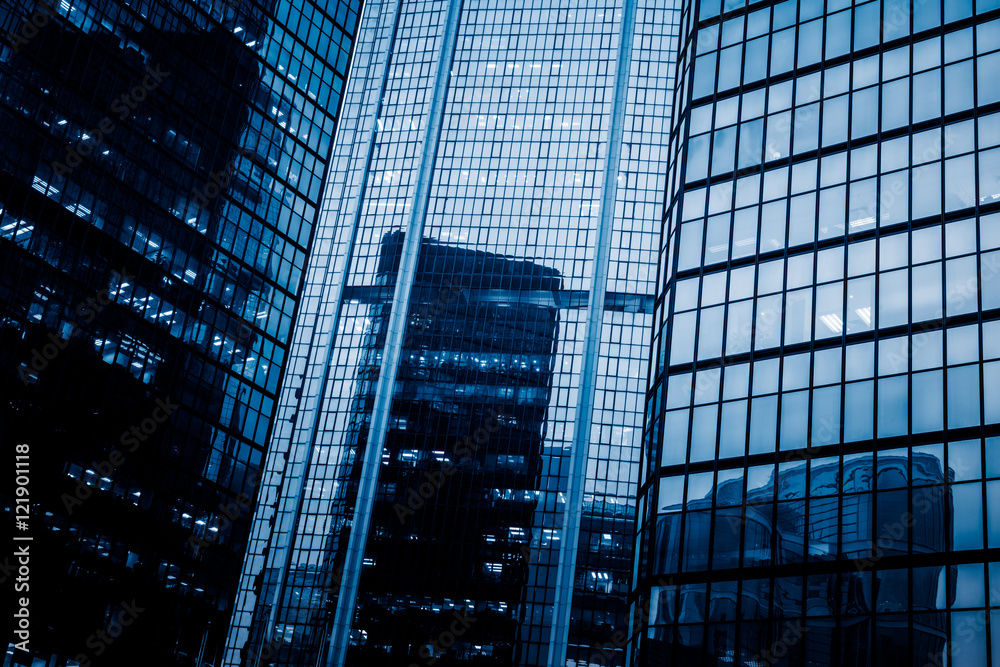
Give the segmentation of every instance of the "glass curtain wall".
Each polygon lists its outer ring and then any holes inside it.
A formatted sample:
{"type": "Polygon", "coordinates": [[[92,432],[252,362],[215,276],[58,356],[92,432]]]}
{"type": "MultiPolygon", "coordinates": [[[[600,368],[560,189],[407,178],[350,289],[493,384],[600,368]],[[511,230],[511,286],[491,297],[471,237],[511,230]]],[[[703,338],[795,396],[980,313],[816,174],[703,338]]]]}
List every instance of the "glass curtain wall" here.
{"type": "MultiPolygon", "coordinates": [[[[15,664],[140,663],[151,656],[171,664],[218,664],[248,534],[257,487],[331,142],[359,7],[348,2],[190,2],[177,0],[37,2],[17,0],[0,3],[0,258],[0,442],[5,451],[27,445],[33,507],[29,524],[34,566],[31,582],[32,654],[9,652],[15,664]],[[138,608],[138,617],[109,643],[99,638],[114,618],[138,608]]],[[[4,486],[4,505],[13,509],[13,486],[4,486]]]]}
{"type": "Polygon", "coordinates": [[[634,664],[857,665],[1000,664],[1000,346],[1000,291],[996,283],[1000,244],[1000,90],[995,73],[1000,57],[1000,4],[994,1],[744,2],[685,2],[664,232],[662,242],[638,526],[637,598],[633,616],[634,664]]]}
{"type": "Polygon", "coordinates": [[[673,2],[551,3],[385,0],[366,4],[323,213],[290,363],[225,664],[296,664],[301,656],[334,664],[406,665],[446,656],[463,664],[490,659],[496,664],[541,665],[560,658],[622,665],[645,378],[654,293],[656,238],[660,226],[678,18],[673,2]],[[577,498],[575,535],[566,537],[567,498],[577,498]],[[413,564],[427,563],[427,576],[419,577],[413,564]],[[554,618],[558,604],[572,613],[554,618]]]}

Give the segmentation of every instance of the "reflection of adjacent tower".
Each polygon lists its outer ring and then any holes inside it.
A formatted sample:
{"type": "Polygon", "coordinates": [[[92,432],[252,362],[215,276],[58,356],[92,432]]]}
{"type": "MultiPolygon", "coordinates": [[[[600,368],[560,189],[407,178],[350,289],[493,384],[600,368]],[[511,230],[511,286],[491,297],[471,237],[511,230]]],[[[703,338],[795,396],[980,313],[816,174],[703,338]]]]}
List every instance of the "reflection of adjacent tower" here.
{"type": "MultiPolygon", "coordinates": [[[[369,636],[353,655],[357,664],[383,665],[384,655],[430,642],[451,624],[452,610],[477,619],[450,649],[456,658],[483,654],[509,660],[526,573],[526,553],[541,468],[541,451],[552,376],[553,354],[558,327],[555,297],[562,283],[557,272],[530,262],[509,260],[493,254],[458,249],[426,241],[422,244],[380,475],[380,493],[374,508],[358,602],[360,616],[355,630],[369,636]]],[[[392,278],[397,274],[403,234],[390,234],[383,241],[378,274],[392,278]]],[[[381,339],[388,317],[383,311],[373,319],[373,335],[381,339]]],[[[350,477],[355,480],[361,471],[357,464],[350,477]]]]}
{"type": "MultiPolygon", "coordinates": [[[[880,568],[879,561],[893,556],[943,554],[950,549],[948,530],[954,512],[940,459],[929,454],[913,454],[911,461],[904,456],[883,456],[875,467],[871,456],[834,463],[812,466],[810,478],[813,497],[805,498],[807,466],[804,462],[757,488],[748,488],[742,509],[743,477],[721,484],[704,498],[688,500],[686,507],[667,506],[656,528],[656,570],[666,572],[680,571],[737,570],[743,585],[738,594],[735,579],[727,596],[725,584],[712,583],[713,593],[707,600],[703,587],[682,587],[675,613],[673,597],[664,596],[652,608],[652,623],[676,625],[680,643],[675,654],[682,657],[706,618],[742,620],[743,646],[706,644],[716,659],[743,651],[745,660],[768,655],[789,625],[779,619],[799,617],[803,599],[809,626],[809,650],[839,642],[843,664],[874,665],[868,648],[873,635],[883,650],[894,647],[903,655],[942,656],[946,634],[943,614],[927,614],[915,621],[912,637],[905,622],[874,621],[910,611],[934,610],[953,569],[939,564],[913,570],[912,596],[907,569],[880,568]],[[770,592],[767,578],[785,566],[805,563],[806,579],[789,576],[770,592]],[[905,485],[912,473],[912,505],[905,485]],[[843,498],[823,492],[840,488],[843,498]],[[716,507],[712,526],[713,493],[716,507]]],[[[671,643],[670,630],[655,630],[651,657],[671,643]]],[[[805,642],[787,647],[788,656],[804,655],[805,642]]],[[[688,656],[700,663],[703,653],[699,649],[688,656]]]]}
{"type": "MultiPolygon", "coordinates": [[[[528,570],[528,547],[532,537],[558,326],[556,299],[563,283],[557,271],[539,265],[423,240],[421,248],[379,477],[379,492],[372,512],[348,660],[352,665],[408,665],[424,656],[419,653],[461,618],[454,642],[446,648],[450,658],[460,660],[489,655],[500,664],[512,664],[528,570]]],[[[286,584],[298,601],[278,611],[279,622],[294,626],[277,655],[278,664],[314,664],[326,641],[329,601],[337,597],[339,580],[330,570],[342,563],[349,529],[335,517],[327,541],[327,567],[291,567],[286,584]]],[[[377,269],[379,286],[350,295],[372,304],[369,331],[350,419],[358,426],[368,423],[374,399],[374,382],[365,382],[378,374],[404,234],[396,232],[383,237],[377,269]]],[[[367,428],[354,428],[355,440],[340,468],[332,515],[350,518],[361,475],[367,428]]],[[[271,608],[257,608],[249,651],[260,642],[260,622],[271,608]]],[[[276,572],[269,569],[258,598],[271,600],[276,572]]]]}

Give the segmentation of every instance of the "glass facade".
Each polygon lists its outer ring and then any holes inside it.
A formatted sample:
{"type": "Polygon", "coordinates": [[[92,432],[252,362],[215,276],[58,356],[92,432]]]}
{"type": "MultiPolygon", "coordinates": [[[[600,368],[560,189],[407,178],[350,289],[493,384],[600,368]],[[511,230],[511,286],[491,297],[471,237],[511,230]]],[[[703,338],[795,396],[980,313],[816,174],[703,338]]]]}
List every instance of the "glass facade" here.
{"type": "MultiPolygon", "coordinates": [[[[5,452],[28,445],[30,470],[32,556],[30,653],[8,649],[4,665],[218,664],[235,596],[261,468],[333,138],[333,131],[360,4],[336,0],[195,2],[176,0],[40,2],[9,0],[0,4],[0,261],[0,441],[5,452]]],[[[14,489],[4,486],[4,506],[14,515],[14,489]]]]}
{"type": "Polygon", "coordinates": [[[455,664],[541,665],[571,660],[623,665],[647,358],[652,326],[657,234],[662,218],[678,12],[671,0],[577,3],[434,0],[371,0],[364,8],[313,253],[310,262],[224,664],[411,665],[447,658],[455,664]]]}
{"type": "Polygon", "coordinates": [[[632,616],[634,664],[695,665],[1000,665],[1000,291],[995,284],[1000,253],[1000,85],[1000,2],[901,0],[753,3],[704,0],[684,3],[664,228],[661,245],[636,549],[637,597],[632,616]]]}

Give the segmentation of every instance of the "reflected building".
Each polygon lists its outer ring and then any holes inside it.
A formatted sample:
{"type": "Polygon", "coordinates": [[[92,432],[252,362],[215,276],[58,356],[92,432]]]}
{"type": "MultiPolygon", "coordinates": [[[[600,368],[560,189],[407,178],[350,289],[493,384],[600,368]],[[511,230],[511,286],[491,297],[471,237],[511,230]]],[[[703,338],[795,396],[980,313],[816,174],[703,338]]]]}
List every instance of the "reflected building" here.
{"type": "Polygon", "coordinates": [[[814,664],[819,656],[840,656],[835,664],[866,665],[893,664],[892,659],[912,652],[940,658],[948,636],[943,614],[917,616],[911,629],[899,616],[911,610],[931,610],[953,592],[957,566],[931,565],[914,570],[911,595],[908,569],[874,569],[875,562],[886,557],[937,555],[948,551],[948,534],[943,528],[953,521],[953,507],[947,484],[954,481],[954,470],[946,478],[939,457],[917,452],[911,460],[891,451],[876,458],[871,454],[849,456],[842,462],[797,460],[781,467],[764,482],[746,487],[743,475],[727,475],[712,488],[707,477],[693,480],[685,503],[664,507],[656,526],[655,570],[690,572],[752,568],[780,573],[783,567],[816,563],[808,576],[724,580],[711,583],[658,588],[650,606],[649,656],[652,664],[703,664],[707,655],[713,664],[767,665],[778,658],[791,664],[814,664]],[[861,565],[848,571],[835,565],[844,560],[861,565]],[[739,644],[729,628],[740,623],[739,644]],[[913,514],[905,486],[912,485],[913,514]],[[869,638],[878,637],[878,646],[873,649],[869,638]],[[706,637],[705,622],[713,622],[706,637]],[[874,533],[876,552],[870,552],[874,533]],[[804,604],[806,620],[800,619],[804,604]]]}
{"type": "Polygon", "coordinates": [[[299,315],[226,655],[226,665],[276,664],[405,665],[449,661],[453,664],[538,665],[576,661],[623,665],[641,424],[652,310],[655,244],[660,224],[677,12],[670,1],[613,4],[372,0],[364,9],[319,231],[299,315]]]}
{"type": "MultiPolygon", "coordinates": [[[[17,443],[30,446],[32,516],[31,654],[9,650],[5,664],[218,664],[249,529],[253,503],[332,139],[359,3],[109,1],[52,3],[17,0],[0,5],[0,337],[0,440],[8,451],[17,443]],[[99,638],[123,609],[143,609],[112,643],[99,638]]],[[[2,493],[10,512],[13,488],[2,493]]]]}
{"type": "MultiPolygon", "coordinates": [[[[502,663],[511,663],[518,629],[517,616],[527,583],[534,516],[542,472],[542,452],[555,358],[561,279],[556,271],[530,263],[424,241],[421,247],[379,474],[379,489],[371,510],[368,542],[358,592],[358,620],[352,632],[359,641],[348,658],[357,665],[410,664],[412,646],[430,645],[457,620],[461,635],[449,649],[455,659],[487,658],[502,663]]],[[[319,602],[326,598],[321,569],[300,568],[289,571],[287,586],[304,592],[292,618],[299,628],[276,657],[283,664],[316,664],[333,618],[319,602]]],[[[355,295],[372,306],[369,328],[359,367],[359,378],[374,378],[388,331],[390,300],[398,273],[404,235],[395,231],[383,239],[374,290],[356,290],[355,295]]],[[[363,465],[357,457],[345,457],[335,472],[329,522],[343,526],[358,494],[363,465]]],[[[373,409],[376,383],[359,381],[349,419],[360,426],[368,422],[373,409]]],[[[324,586],[343,571],[349,530],[331,533],[323,559],[333,565],[324,586]]],[[[271,571],[263,582],[265,597],[280,583],[280,573],[271,571]]],[[[262,635],[266,608],[259,609],[254,635],[262,635]]],[[[357,428],[355,450],[365,447],[366,429],[357,428]]]]}
{"type": "Polygon", "coordinates": [[[632,663],[664,665],[1000,665],[1000,348],[1000,291],[996,288],[1000,186],[1000,91],[992,69],[1000,59],[1000,5],[995,2],[738,2],[703,0],[683,3],[678,78],[656,308],[664,314],[654,335],[639,509],[632,663]]]}

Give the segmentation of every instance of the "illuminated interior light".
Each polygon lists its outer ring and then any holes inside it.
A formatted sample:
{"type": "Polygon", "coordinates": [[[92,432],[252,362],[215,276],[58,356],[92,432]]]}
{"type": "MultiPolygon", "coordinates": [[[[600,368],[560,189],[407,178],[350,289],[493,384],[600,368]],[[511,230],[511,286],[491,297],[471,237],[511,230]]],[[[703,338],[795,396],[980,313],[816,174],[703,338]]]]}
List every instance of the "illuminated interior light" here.
{"type": "Polygon", "coordinates": [[[820,315],[820,319],[827,327],[831,331],[835,333],[841,333],[843,330],[843,322],[839,316],[835,314],[820,315]]]}

